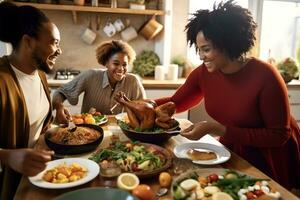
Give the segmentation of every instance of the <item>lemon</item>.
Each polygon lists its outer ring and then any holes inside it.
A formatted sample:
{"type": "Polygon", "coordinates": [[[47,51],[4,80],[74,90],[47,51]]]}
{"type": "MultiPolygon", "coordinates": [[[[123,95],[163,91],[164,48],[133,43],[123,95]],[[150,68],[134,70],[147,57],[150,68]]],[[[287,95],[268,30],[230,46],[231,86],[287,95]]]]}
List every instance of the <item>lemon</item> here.
{"type": "Polygon", "coordinates": [[[132,190],[139,185],[139,179],[135,174],[131,173],[123,173],[121,174],[120,174],[117,180],[117,184],[118,188],[130,191],[132,190]]]}

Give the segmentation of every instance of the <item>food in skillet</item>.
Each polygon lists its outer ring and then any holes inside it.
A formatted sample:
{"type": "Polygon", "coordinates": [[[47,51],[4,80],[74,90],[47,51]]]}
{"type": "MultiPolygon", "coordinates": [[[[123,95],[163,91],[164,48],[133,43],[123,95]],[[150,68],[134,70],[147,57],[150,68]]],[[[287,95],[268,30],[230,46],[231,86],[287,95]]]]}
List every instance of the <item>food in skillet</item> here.
{"type": "Polygon", "coordinates": [[[280,193],[272,190],[272,188],[270,187],[267,179],[259,179],[250,177],[246,175],[242,175],[232,170],[225,170],[225,172],[219,175],[216,173],[211,173],[206,176],[201,175],[201,170],[188,173],[188,176],[182,177],[174,181],[172,185],[172,195],[175,200],[186,200],[184,199],[195,200],[256,200],[254,199],[261,200],[259,199],[271,200],[280,199],[280,193]]]}
{"type": "Polygon", "coordinates": [[[165,158],[165,154],[153,145],[143,143],[133,142],[127,142],[113,141],[108,148],[102,149],[89,158],[90,159],[100,164],[114,165],[118,165],[121,168],[122,172],[150,172],[154,170],[158,169],[165,165],[167,158],[165,158]]]}
{"type": "Polygon", "coordinates": [[[67,164],[63,164],[59,165],[58,166],[46,171],[43,175],[42,178],[44,181],[52,183],[67,183],[76,181],[81,179],[86,176],[87,172],[87,169],[83,167],[76,163],[74,163],[69,166],[67,164]]]}
{"type": "Polygon", "coordinates": [[[70,132],[67,127],[65,128],[59,128],[57,132],[51,133],[48,137],[48,139],[52,142],[59,144],[70,145],[78,145],[87,144],[92,142],[96,140],[101,136],[99,132],[96,130],[91,128],[85,127],[80,127],[78,126],[74,132],[70,132]]]}
{"type": "Polygon", "coordinates": [[[172,101],[162,105],[157,106],[155,102],[151,100],[136,100],[132,101],[126,97],[123,92],[119,92],[115,97],[116,101],[124,106],[129,120],[129,125],[132,129],[141,131],[150,130],[155,127],[159,127],[163,129],[168,129],[173,127],[175,121],[172,117],[175,112],[175,105],[172,101]]]}

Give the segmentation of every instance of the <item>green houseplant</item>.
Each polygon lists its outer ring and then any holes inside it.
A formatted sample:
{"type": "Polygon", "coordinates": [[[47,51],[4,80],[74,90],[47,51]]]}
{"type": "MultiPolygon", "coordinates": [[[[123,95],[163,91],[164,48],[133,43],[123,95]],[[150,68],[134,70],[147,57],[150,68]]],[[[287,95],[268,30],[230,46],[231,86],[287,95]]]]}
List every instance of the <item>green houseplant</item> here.
{"type": "Polygon", "coordinates": [[[133,71],[131,72],[138,74],[142,77],[147,76],[154,76],[155,66],[160,64],[160,60],[158,56],[154,51],[151,51],[147,50],[149,51],[144,51],[136,57],[136,59],[133,63],[133,71]]]}
{"type": "Polygon", "coordinates": [[[290,81],[298,76],[299,70],[299,69],[295,61],[291,58],[287,58],[277,63],[277,65],[276,66],[283,78],[286,83],[290,82],[290,81]]]}

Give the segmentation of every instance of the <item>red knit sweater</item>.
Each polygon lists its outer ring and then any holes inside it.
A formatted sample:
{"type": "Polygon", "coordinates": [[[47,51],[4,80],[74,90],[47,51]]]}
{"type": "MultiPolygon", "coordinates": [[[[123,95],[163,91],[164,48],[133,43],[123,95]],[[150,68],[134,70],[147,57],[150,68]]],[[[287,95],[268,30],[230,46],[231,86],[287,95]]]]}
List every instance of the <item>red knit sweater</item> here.
{"type": "Polygon", "coordinates": [[[204,98],[206,111],[213,118],[220,123],[226,126],[226,134],[219,140],[225,145],[284,186],[288,188],[295,187],[300,189],[300,130],[295,120],[291,117],[286,86],[277,70],[273,67],[263,62],[253,58],[239,72],[232,74],[224,74],[220,72],[209,73],[204,64],[195,69],[190,75],[185,82],[176,92],[173,96],[156,100],[159,105],[168,101],[173,101],[176,105],[176,112],[182,112],[196,105],[204,98]]]}

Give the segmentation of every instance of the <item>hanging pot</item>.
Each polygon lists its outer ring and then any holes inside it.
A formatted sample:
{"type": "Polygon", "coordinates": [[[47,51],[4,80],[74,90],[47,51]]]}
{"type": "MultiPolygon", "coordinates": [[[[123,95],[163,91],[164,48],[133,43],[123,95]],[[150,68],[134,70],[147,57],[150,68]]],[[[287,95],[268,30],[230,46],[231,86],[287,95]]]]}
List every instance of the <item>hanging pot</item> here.
{"type": "Polygon", "coordinates": [[[153,15],[150,20],[149,20],[142,25],[138,32],[140,34],[146,39],[149,40],[153,38],[161,32],[163,28],[163,25],[156,21],[155,16],[157,15],[153,15]]]}

